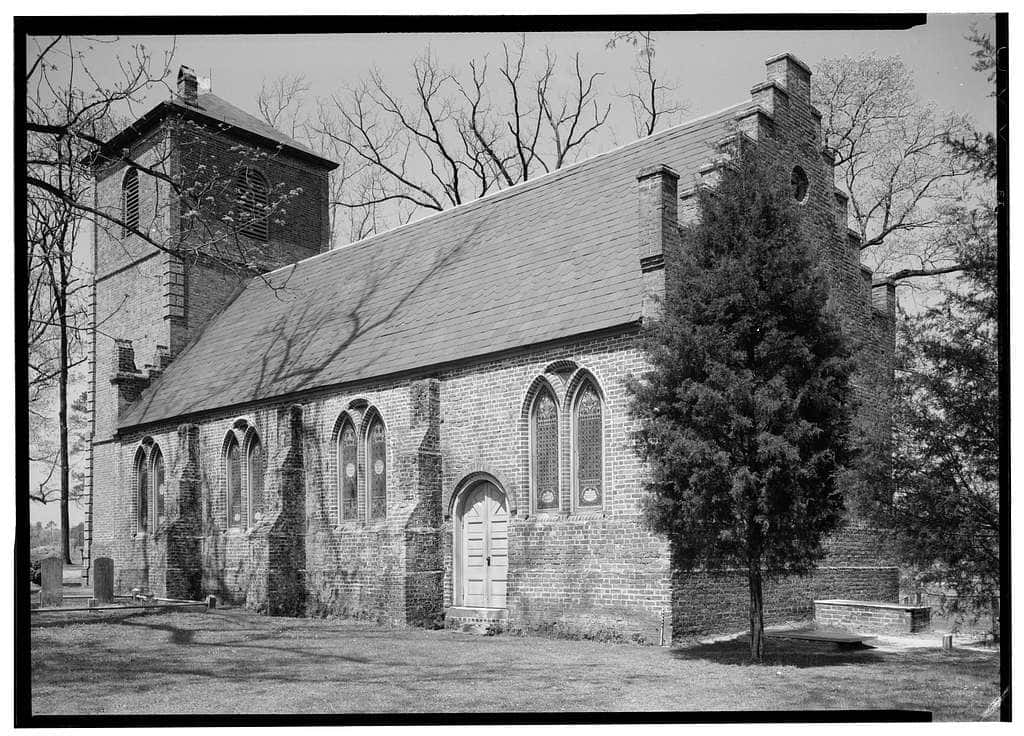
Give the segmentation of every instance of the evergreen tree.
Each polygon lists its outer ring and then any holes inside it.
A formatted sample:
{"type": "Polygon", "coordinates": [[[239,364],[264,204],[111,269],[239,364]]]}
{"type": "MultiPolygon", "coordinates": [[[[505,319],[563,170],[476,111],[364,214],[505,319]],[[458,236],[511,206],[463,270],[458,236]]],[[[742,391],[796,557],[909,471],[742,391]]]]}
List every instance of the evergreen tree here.
{"type": "Polygon", "coordinates": [[[828,289],[814,249],[802,230],[800,210],[788,185],[790,174],[772,165],[754,144],[742,146],[721,173],[717,187],[700,192],[697,223],[685,229],[679,266],[668,273],[663,316],[648,327],[645,350],[652,369],[628,383],[632,414],[641,422],[636,447],[650,467],[645,510],[651,528],[669,538],[674,563],[680,570],[744,570],[749,584],[752,659],[763,658],[763,580],[783,575],[808,572],[823,553],[821,538],[839,526],[844,506],[836,480],[849,460],[851,359],[837,323],[827,308],[828,289]]]}

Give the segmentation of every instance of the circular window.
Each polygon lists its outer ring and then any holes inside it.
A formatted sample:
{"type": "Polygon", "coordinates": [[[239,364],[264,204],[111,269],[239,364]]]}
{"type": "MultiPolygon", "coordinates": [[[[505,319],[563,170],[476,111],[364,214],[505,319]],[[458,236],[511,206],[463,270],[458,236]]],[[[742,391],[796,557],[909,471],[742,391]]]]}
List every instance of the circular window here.
{"type": "Polygon", "coordinates": [[[791,175],[791,184],[794,198],[798,202],[805,202],[808,190],[808,178],[805,171],[799,166],[795,166],[791,175]]]}

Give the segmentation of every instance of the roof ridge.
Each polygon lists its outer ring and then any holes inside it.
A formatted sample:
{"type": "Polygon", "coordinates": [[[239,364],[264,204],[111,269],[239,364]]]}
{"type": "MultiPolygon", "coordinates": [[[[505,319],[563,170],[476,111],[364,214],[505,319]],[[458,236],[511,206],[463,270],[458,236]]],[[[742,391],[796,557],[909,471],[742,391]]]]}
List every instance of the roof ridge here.
{"type": "Polygon", "coordinates": [[[449,216],[453,213],[470,211],[474,206],[481,206],[499,199],[510,198],[529,190],[546,185],[577,173],[585,166],[595,161],[621,152],[626,149],[643,144],[721,116],[726,113],[752,103],[749,100],[727,106],[718,110],[598,153],[539,176],[489,193],[477,198],[424,216],[418,219],[372,235],[350,243],[345,244],[280,267],[263,275],[269,276],[283,270],[352,248],[366,246],[380,238],[433,221],[442,216],[449,216]]]}

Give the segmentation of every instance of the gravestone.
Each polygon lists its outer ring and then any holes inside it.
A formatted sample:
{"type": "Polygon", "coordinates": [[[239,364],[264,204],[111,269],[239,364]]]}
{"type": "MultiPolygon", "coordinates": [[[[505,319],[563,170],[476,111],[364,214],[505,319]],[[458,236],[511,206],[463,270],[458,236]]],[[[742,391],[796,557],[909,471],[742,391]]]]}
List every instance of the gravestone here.
{"type": "Polygon", "coordinates": [[[101,604],[114,602],[113,587],[113,562],[111,558],[103,557],[98,557],[93,564],[93,590],[94,598],[101,604]]]}
{"type": "Polygon", "coordinates": [[[63,562],[61,558],[55,557],[49,557],[41,560],[41,581],[42,589],[40,595],[40,607],[58,607],[62,605],[63,591],[63,562]]]}

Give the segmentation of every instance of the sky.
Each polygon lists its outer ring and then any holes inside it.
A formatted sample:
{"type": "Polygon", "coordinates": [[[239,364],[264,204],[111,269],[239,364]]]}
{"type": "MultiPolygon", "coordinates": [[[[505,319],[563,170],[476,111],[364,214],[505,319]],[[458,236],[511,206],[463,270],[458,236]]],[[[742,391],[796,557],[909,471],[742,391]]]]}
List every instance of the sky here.
{"type": "MultiPolygon", "coordinates": [[[[963,38],[974,22],[982,32],[994,32],[992,15],[932,14],[924,25],[907,30],[883,31],[825,31],[657,32],[657,65],[675,81],[691,118],[709,113],[745,99],[750,87],[764,78],[764,60],[781,51],[790,51],[813,68],[822,58],[846,55],[899,55],[912,71],[920,98],[934,102],[940,109],[971,113],[981,129],[992,129],[996,113],[983,75],[971,70],[971,44],[963,38]]],[[[283,75],[304,75],[313,96],[324,98],[364,79],[371,68],[378,68],[385,79],[399,84],[408,79],[411,59],[429,46],[444,66],[462,70],[467,59],[490,54],[493,66],[501,52],[502,41],[515,42],[516,34],[482,33],[414,34],[362,34],[225,36],[127,37],[95,54],[100,68],[113,62],[112,49],[126,50],[139,41],[156,54],[175,48],[173,69],[183,63],[212,78],[212,92],[255,113],[255,101],[262,82],[283,75]]],[[[607,50],[607,32],[527,34],[528,47],[538,52],[546,45],[565,59],[578,50],[587,68],[605,74],[599,82],[611,91],[629,86],[633,51],[626,45],[607,50]]],[[[166,90],[156,88],[141,112],[167,96],[166,90]]],[[[621,143],[632,138],[628,124],[620,132],[621,143]]]]}
{"type": "MultiPolygon", "coordinates": [[[[964,39],[973,22],[981,32],[995,32],[992,15],[930,14],[925,25],[901,31],[843,31],[663,32],[655,34],[657,64],[675,85],[687,111],[683,119],[702,116],[749,98],[749,88],[765,78],[764,60],[782,51],[790,51],[813,68],[823,58],[845,55],[900,56],[913,74],[918,95],[941,110],[969,114],[981,131],[995,129],[995,107],[984,75],[972,70],[971,44],[964,39]]],[[[413,34],[364,34],[223,36],[127,37],[95,44],[89,60],[99,76],[114,74],[117,54],[129,53],[133,44],[142,43],[157,56],[174,49],[172,71],[182,63],[211,78],[213,93],[255,114],[255,102],[262,83],[283,75],[302,75],[308,83],[310,97],[324,99],[364,80],[372,67],[379,70],[384,79],[398,86],[408,82],[412,59],[429,46],[443,66],[463,70],[466,60],[490,54],[493,66],[500,58],[502,41],[515,43],[517,35],[488,33],[413,34]]],[[[629,87],[634,50],[625,45],[607,49],[609,32],[527,34],[527,46],[536,56],[546,45],[565,60],[578,51],[587,69],[604,73],[599,83],[612,94],[629,87]]],[[[611,119],[613,134],[595,142],[588,153],[596,153],[634,138],[626,106],[622,106],[620,117],[611,119]]],[[[32,504],[31,521],[58,519],[58,506],[53,504],[32,504]]],[[[132,114],[139,115],[168,96],[167,88],[156,88],[132,114]]],[[[85,508],[71,508],[72,525],[82,519],[85,508]]]]}

